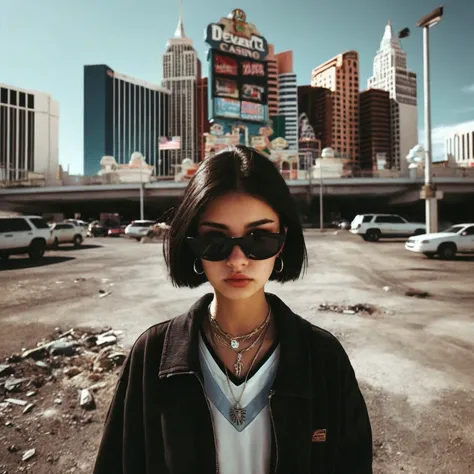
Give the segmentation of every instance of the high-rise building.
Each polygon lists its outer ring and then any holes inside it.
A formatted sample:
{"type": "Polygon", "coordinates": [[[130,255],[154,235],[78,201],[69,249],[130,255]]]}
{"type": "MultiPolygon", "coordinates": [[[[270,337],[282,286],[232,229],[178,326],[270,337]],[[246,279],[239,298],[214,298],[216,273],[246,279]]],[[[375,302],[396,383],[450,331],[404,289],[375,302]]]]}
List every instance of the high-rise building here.
{"type": "Polygon", "coordinates": [[[189,158],[195,163],[198,159],[197,107],[196,106],[197,82],[199,78],[200,66],[196,51],[193,46],[193,41],[185,35],[183,19],[180,14],[178,26],[173,37],[168,40],[166,52],[163,57],[163,86],[171,91],[169,115],[169,135],[181,138],[181,149],[170,151],[172,165],[180,165],[183,159],[189,158]]]}
{"type": "Polygon", "coordinates": [[[331,147],[337,152],[339,156],[357,162],[359,157],[359,60],[357,51],[348,51],[337,56],[312,70],[312,86],[326,88],[332,90],[332,114],[331,147]]]}
{"type": "Polygon", "coordinates": [[[271,118],[279,115],[279,85],[278,64],[277,59],[275,55],[274,49],[274,45],[268,43],[268,54],[266,60],[268,64],[268,112],[269,118],[271,118]]]}
{"type": "Polygon", "coordinates": [[[197,116],[198,138],[197,162],[199,162],[203,160],[205,156],[205,133],[209,133],[210,129],[210,125],[208,117],[208,78],[200,78],[197,83],[197,116]]]}
{"type": "Polygon", "coordinates": [[[378,160],[389,163],[392,149],[391,138],[390,113],[390,97],[389,92],[377,89],[368,89],[360,94],[360,168],[364,170],[373,170],[378,160]]]}
{"type": "Polygon", "coordinates": [[[47,181],[54,180],[57,175],[59,163],[58,142],[59,114],[59,103],[52,99],[51,95],[45,93],[23,89],[5,84],[0,84],[0,181],[7,181],[26,180],[29,172],[34,172],[44,174],[47,181]]]}
{"type": "Polygon", "coordinates": [[[298,86],[298,111],[300,116],[305,113],[314,131],[316,138],[321,141],[321,148],[332,147],[332,94],[331,90],[323,87],[298,86]]]}
{"type": "Polygon", "coordinates": [[[445,139],[445,147],[446,161],[453,162],[460,167],[474,167],[474,130],[460,131],[445,139]]]}
{"type": "Polygon", "coordinates": [[[140,152],[146,159],[149,164],[155,166],[155,172],[161,175],[166,167],[166,160],[160,161],[158,145],[159,136],[167,136],[167,121],[169,92],[161,87],[114,71],[106,65],[90,65],[84,67],[84,176],[96,175],[100,169],[100,159],[106,155],[113,156],[118,164],[128,163],[133,152],[140,152]]]}
{"type": "Polygon", "coordinates": [[[373,76],[368,79],[368,87],[385,90],[390,93],[391,105],[392,151],[393,166],[407,174],[408,166],[406,158],[411,148],[418,144],[418,123],[416,74],[408,70],[406,54],[402,49],[398,38],[393,32],[391,22],[388,22],[380,45],[373,62],[373,76]]]}
{"type": "Polygon", "coordinates": [[[285,138],[288,143],[289,150],[298,150],[298,95],[296,74],[293,71],[293,51],[286,51],[276,55],[278,70],[279,92],[279,115],[285,117],[285,138]]]}

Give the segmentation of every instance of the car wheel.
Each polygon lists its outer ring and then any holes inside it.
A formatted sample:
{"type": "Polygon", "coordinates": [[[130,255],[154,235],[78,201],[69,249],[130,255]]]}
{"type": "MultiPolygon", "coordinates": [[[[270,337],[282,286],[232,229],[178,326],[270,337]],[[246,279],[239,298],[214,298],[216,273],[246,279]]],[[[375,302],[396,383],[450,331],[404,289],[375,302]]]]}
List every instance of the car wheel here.
{"type": "Polygon", "coordinates": [[[52,248],[56,250],[56,248],[57,250],[59,246],[59,242],[58,238],[55,238],[52,244],[52,248]]]}
{"type": "Polygon", "coordinates": [[[421,229],[417,229],[416,231],[415,229],[414,236],[424,235],[426,233],[425,230],[421,229]]]}
{"type": "Polygon", "coordinates": [[[367,241],[373,242],[377,242],[380,239],[381,235],[381,234],[380,230],[376,229],[369,229],[366,233],[366,237],[367,241]]]}
{"type": "Polygon", "coordinates": [[[453,244],[444,244],[439,247],[438,252],[439,256],[444,260],[446,260],[453,259],[456,255],[457,249],[455,245],[453,244]]]}
{"type": "Polygon", "coordinates": [[[435,253],[433,252],[424,252],[424,255],[429,259],[433,259],[435,255],[435,253]]]}
{"type": "Polygon", "coordinates": [[[40,240],[34,240],[30,245],[28,251],[29,258],[32,260],[37,260],[41,259],[44,255],[46,247],[46,243],[44,241],[40,240]]]}
{"type": "Polygon", "coordinates": [[[83,240],[82,237],[83,236],[77,235],[75,237],[74,235],[73,243],[76,248],[80,246],[81,245],[83,240]]]}

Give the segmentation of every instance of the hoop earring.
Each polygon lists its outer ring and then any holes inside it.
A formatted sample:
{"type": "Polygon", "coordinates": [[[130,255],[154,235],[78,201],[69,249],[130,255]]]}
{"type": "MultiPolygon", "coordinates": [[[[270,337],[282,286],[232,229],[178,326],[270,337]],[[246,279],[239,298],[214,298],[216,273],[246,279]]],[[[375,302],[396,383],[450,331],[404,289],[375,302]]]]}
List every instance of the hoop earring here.
{"type": "Polygon", "coordinates": [[[283,271],[284,267],[284,263],[282,258],[281,257],[277,257],[276,262],[279,258],[281,262],[281,266],[279,270],[276,270],[274,267],[274,271],[277,273],[281,273],[283,271]]]}
{"type": "Polygon", "coordinates": [[[204,274],[204,268],[201,273],[200,271],[199,273],[198,269],[197,271],[196,262],[200,259],[196,258],[193,264],[193,268],[194,272],[198,275],[200,275],[204,274]]]}

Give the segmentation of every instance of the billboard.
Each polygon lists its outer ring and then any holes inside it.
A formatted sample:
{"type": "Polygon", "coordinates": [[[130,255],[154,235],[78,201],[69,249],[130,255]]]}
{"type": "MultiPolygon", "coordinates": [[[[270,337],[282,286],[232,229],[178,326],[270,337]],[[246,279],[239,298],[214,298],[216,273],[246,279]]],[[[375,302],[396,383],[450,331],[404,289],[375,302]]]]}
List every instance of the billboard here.
{"type": "Polygon", "coordinates": [[[268,67],[265,59],[268,53],[268,46],[266,40],[259,34],[254,25],[246,22],[246,14],[241,10],[234,10],[228,17],[222,18],[219,22],[208,26],[206,40],[210,47],[208,56],[209,66],[209,120],[213,121],[217,119],[234,119],[240,122],[264,123],[267,119],[268,111],[267,103],[268,89],[268,67]]]}
{"type": "Polygon", "coordinates": [[[216,116],[227,118],[240,118],[240,101],[232,99],[222,98],[215,98],[215,112],[216,116]]]}
{"type": "Polygon", "coordinates": [[[219,97],[227,97],[237,99],[239,98],[239,93],[237,81],[223,78],[216,77],[215,84],[215,95],[219,97]]]}
{"type": "Polygon", "coordinates": [[[266,39],[261,37],[254,25],[246,22],[246,15],[241,9],[236,9],[227,17],[223,17],[219,22],[208,25],[206,32],[206,43],[213,49],[239,56],[245,57],[257,60],[264,60],[268,53],[268,45],[266,39]]]}
{"type": "Polygon", "coordinates": [[[250,102],[242,101],[241,106],[240,115],[243,120],[247,120],[251,121],[262,122],[265,120],[265,107],[261,104],[250,102]]]}
{"type": "Polygon", "coordinates": [[[232,57],[219,54],[215,54],[214,61],[214,73],[217,74],[236,76],[238,75],[238,64],[236,60],[232,57]]]}

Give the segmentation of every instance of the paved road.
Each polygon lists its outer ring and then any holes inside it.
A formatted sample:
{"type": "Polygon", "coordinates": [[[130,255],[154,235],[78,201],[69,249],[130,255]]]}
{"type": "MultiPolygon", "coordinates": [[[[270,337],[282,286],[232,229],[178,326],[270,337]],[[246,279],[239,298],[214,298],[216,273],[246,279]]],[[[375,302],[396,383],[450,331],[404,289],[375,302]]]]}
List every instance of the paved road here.
{"type": "MultiPolygon", "coordinates": [[[[321,235],[309,230],[306,235],[310,262],[308,273],[301,281],[285,285],[270,283],[266,290],[276,293],[297,312],[312,322],[329,330],[339,337],[349,354],[367,400],[373,423],[376,452],[376,467],[385,474],[404,472],[466,474],[474,472],[474,319],[474,288],[472,284],[474,258],[463,258],[450,262],[432,260],[404,251],[403,242],[367,243],[346,233],[321,235]],[[324,303],[349,304],[370,303],[380,310],[371,315],[344,315],[318,311],[318,305],[324,303]],[[404,296],[407,289],[430,293],[426,299],[404,296]]],[[[3,290],[0,323],[5,330],[0,332],[0,352],[6,353],[17,350],[55,327],[108,325],[125,331],[125,344],[131,344],[141,332],[151,325],[185,311],[201,295],[211,289],[208,285],[193,290],[172,288],[164,268],[160,244],[142,244],[124,239],[89,239],[87,247],[77,250],[65,248],[48,254],[43,263],[34,267],[20,259],[12,259],[0,272],[0,286],[3,290]],[[108,297],[99,298],[99,289],[112,292],[108,297]]]]}

